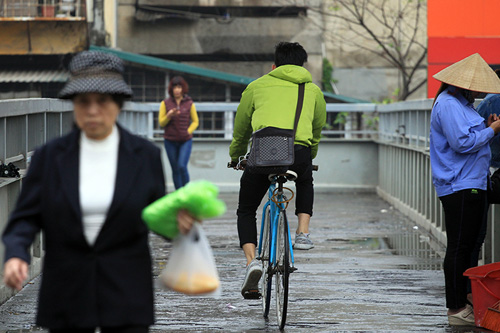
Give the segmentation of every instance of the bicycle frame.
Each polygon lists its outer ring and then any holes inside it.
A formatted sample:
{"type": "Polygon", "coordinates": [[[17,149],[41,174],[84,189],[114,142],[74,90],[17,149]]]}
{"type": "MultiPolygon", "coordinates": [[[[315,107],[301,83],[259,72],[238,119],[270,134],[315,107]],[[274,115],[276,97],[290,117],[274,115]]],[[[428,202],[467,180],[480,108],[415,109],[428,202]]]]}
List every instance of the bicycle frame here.
{"type": "MultiPolygon", "coordinates": [[[[270,239],[269,240],[271,245],[270,248],[270,265],[274,268],[276,264],[276,239],[277,239],[279,212],[285,210],[284,203],[277,204],[271,199],[276,188],[276,176],[268,190],[268,200],[263,207],[263,211],[261,223],[261,227],[259,240],[258,251],[259,257],[262,253],[262,242],[263,236],[265,232],[264,227],[265,211],[269,205],[271,219],[269,235],[270,239]]],[[[290,247],[290,254],[291,266],[294,267],[294,256],[292,247],[290,247]]],[[[289,244],[292,244],[290,229],[288,224],[288,236],[289,244]]],[[[278,195],[278,201],[282,201],[282,189],[278,195]]]]}
{"type": "MultiPolygon", "coordinates": [[[[262,292],[259,296],[262,300],[263,317],[267,318],[269,313],[271,297],[272,281],[274,278],[275,284],[274,288],[276,304],[276,314],[280,330],[284,329],[286,323],[289,295],[289,281],[290,273],[296,271],[294,264],[294,256],[289,223],[286,213],[288,202],[292,200],[294,196],[294,192],[290,189],[283,186],[285,182],[294,180],[298,177],[296,172],[290,170],[283,174],[267,176],[271,183],[268,189],[268,199],[263,208],[260,232],[257,251],[259,256],[256,258],[262,261],[262,266],[263,276],[259,282],[262,292]],[[291,193],[291,197],[287,198],[285,194],[285,190],[291,193]]],[[[242,166],[241,161],[237,163],[233,162],[228,163],[228,166],[236,169],[244,169],[244,163],[242,166]]],[[[317,166],[313,166],[312,170],[318,170],[317,166]]]]}

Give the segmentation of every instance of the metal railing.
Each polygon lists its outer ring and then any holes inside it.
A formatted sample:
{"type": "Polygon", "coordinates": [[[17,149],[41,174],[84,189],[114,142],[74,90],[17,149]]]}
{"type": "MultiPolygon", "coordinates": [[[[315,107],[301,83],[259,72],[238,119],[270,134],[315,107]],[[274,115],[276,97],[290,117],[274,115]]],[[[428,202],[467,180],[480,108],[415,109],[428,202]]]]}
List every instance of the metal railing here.
{"type": "MultiPolygon", "coordinates": [[[[72,106],[71,102],[55,99],[0,100],[0,161],[6,164],[11,162],[23,169],[27,167],[29,159],[35,148],[51,139],[69,131],[73,125],[72,106]]],[[[322,133],[325,139],[340,140],[375,140],[379,135],[376,129],[376,106],[372,104],[328,104],[327,109],[327,125],[322,133]],[[367,119],[371,125],[367,126],[367,119]]],[[[196,103],[200,121],[199,127],[195,133],[195,140],[232,139],[233,123],[238,103],[196,103]]],[[[133,133],[152,139],[161,139],[163,130],[159,128],[157,119],[159,103],[144,103],[126,102],[119,116],[119,122],[133,133]]]]}
{"type": "Polygon", "coordinates": [[[379,185],[377,189],[378,194],[408,216],[421,227],[428,231],[436,241],[436,247],[442,247],[446,242],[443,213],[441,205],[436,195],[432,182],[429,151],[429,140],[430,116],[432,105],[432,100],[424,100],[377,106],[380,117],[378,142],[379,146],[379,185]]]}
{"type": "MultiPolygon", "coordinates": [[[[424,100],[376,106],[380,118],[377,143],[379,147],[379,185],[376,191],[380,196],[392,204],[406,215],[420,227],[425,229],[434,239],[435,250],[441,252],[446,243],[446,231],[442,206],[436,194],[432,181],[429,148],[430,117],[432,106],[432,100],[424,100]]],[[[495,205],[490,205],[488,217],[488,233],[482,251],[482,263],[490,263],[500,260],[500,209],[495,205]]]]}
{"type": "MultiPolygon", "coordinates": [[[[377,123],[376,104],[327,104],[327,123],[322,132],[323,138],[357,139],[376,138],[378,134],[376,127],[377,123]]],[[[240,103],[230,102],[217,102],[215,103],[196,103],[196,108],[199,114],[200,125],[194,134],[195,138],[214,138],[216,137],[228,139],[232,139],[233,123],[237,108],[240,103]]],[[[148,110],[153,113],[153,137],[162,137],[163,130],[159,128],[157,121],[157,114],[159,107],[159,103],[145,103],[141,105],[143,112],[148,110]]],[[[138,103],[132,103],[128,105],[134,104],[133,109],[138,103]]]]}
{"type": "MultiPolygon", "coordinates": [[[[375,156],[372,164],[364,167],[378,171],[376,190],[379,195],[414,221],[416,226],[427,231],[437,252],[442,252],[446,239],[443,211],[432,184],[429,151],[429,126],[432,100],[423,100],[386,105],[366,104],[327,104],[328,123],[323,132],[325,138],[321,144],[342,145],[349,148],[357,142],[366,142],[375,156]]],[[[23,168],[27,167],[31,155],[34,149],[48,140],[67,132],[73,126],[72,105],[66,101],[46,99],[0,101],[0,160],[5,163],[12,162],[23,168]]],[[[222,140],[225,147],[231,138],[237,103],[196,103],[200,119],[200,126],[195,139],[213,145],[222,140]]],[[[137,134],[161,142],[161,131],[157,123],[158,103],[137,103],[127,102],[121,112],[119,121],[125,127],[137,134]]],[[[493,205],[490,209],[488,234],[483,250],[482,263],[498,261],[500,257],[500,245],[496,239],[500,239],[500,210],[493,205]]],[[[8,212],[12,207],[13,198],[17,195],[21,181],[4,178],[0,179],[0,227],[4,228],[8,212]],[[7,204],[2,203],[2,198],[10,198],[7,204]]],[[[36,243],[33,252],[35,256],[40,253],[40,243],[36,243]]],[[[353,172],[349,170],[342,171],[348,174],[353,172]]],[[[330,159],[336,158],[333,154],[330,159]]]]}

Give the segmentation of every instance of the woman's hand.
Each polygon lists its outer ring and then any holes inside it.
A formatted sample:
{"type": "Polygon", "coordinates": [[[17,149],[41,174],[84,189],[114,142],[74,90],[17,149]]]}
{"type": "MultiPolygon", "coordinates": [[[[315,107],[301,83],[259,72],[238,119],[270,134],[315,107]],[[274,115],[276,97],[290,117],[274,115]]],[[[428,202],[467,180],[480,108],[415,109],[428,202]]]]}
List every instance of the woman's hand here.
{"type": "Polygon", "coordinates": [[[495,121],[499,119],[497,115],[495,114],[490,114],[487,121],[488,127],[492,125],[491,124],[495,121]]]}
{"type": "Polygon", "coordinates": [[[27,279],[28,273],[28,263],[23,260],[19,258],[12,258],[5,262],[4,267],[4,275],[3,280],[5,284],[9,287],[17,290],[21,290],[23,282],[27,279]]]}
{"type": "Polygon", "coordinates": [[[167,119],[172,119],[172,118],[177,116],[180,112],[180,110],[176,108],[173,108],[168,111],[166,115],[167,119]]]}
{"type": "Polygon", "coordinates": [[[179,210],[177,217],[179,231],[183,234],[187,234],[191,229],[195,221],[196,222],[202,222],[191,216],[187,210],[179,210]]]}
{"type": "Polygon", "coordinates": [[[488,118],[488,126],[494,130],[495,134],[499,133],[500,131],[500,118],[495,114],[491,114],[488,118]]]}

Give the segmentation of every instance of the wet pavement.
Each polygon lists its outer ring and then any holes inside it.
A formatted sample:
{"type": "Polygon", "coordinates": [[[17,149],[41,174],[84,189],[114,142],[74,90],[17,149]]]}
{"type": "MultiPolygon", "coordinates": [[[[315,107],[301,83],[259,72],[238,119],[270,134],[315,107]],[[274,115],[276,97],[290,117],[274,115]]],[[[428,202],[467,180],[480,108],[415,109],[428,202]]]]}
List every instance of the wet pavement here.
{"type": "MultiPolygon", "coordinates": [[[[311,235],[316,247],[310,251],[295,251],[295,266],[299,269],[291,274],[289,307],[285,332],[325,332],[380,331],[403,332],[415,331],[436,332],[480,332],[488,330],[470,329],[454,330],[448,326],[445,307],[444,280],[441,269],[442,259],[437,255],[442,249],[431,250],[428,236],[422,233],[407,219],[374,194],[316,194],[314,215],[311,224],[311,235]]],[[[216,297],[187,296],[157,287],[156,292],[156,324],[151,328],[151,332],[189,331],[224,332],[278,332],[273,298],[268,320],[261,316],[261,300],[244,300],[239,291],[244,275],[244,256],[239,246],[235,221],[237,193],[226,193],[220,195],[229,208],[224,216],[204,222],[204,229],[212,246],[221,282],[221,294],[216,297]]],[[[46,332],[34,325],[37,290],[40,278],[36,278],[11,300],[0,306],[0,332],[46,332]]],[[[167,260],[171,245],[159,237],[153,235],[151,242],[153,249],[155,277],[160,273],[167,260]]],[[[288,209],[292,231],[296,224],[292,204],[288,209]]]]}

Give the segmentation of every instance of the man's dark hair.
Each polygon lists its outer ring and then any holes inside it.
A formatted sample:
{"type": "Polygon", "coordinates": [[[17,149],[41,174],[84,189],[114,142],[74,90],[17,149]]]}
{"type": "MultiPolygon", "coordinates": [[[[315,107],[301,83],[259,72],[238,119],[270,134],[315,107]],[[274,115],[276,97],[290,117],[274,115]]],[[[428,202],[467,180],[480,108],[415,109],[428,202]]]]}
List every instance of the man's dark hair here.
{"type": "Polygon", "coordinates": [[[279,42],[275,47],[274,64],[278,67],[282,65],[293,65],[302,66],[307,60],[307,53],[303,47],[297,42],[292,43],[288,42],[279,42]]]}

